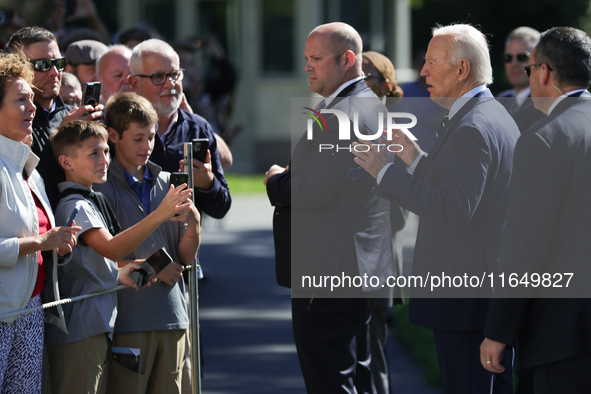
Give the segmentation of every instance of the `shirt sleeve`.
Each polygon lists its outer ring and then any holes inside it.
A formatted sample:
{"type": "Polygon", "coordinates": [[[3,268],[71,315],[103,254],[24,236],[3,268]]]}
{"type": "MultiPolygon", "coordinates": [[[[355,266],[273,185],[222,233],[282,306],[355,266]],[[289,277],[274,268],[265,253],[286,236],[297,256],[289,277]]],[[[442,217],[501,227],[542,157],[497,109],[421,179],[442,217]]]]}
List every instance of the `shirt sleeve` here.
{"type": "Polygon", "coordinates": [[[424,157],[426,158],[429,155],[425,152],[421,152],[413,162],[409,168],[409,172],[413,175],[421,159],[424,157]]]}
{"type": "Polygon", "coordinates": [[[60,201],[56,210],[56,226],[63,226],[67,225],[67,222],[76,206],[80,208],[74,219],[76,225],[83,229],[77,234],[79,235],[90,229],[97,228],[106,228],[106,225],[100,213],[94,205],[94,204],[87,200],[82,198],[68,198],[70,199],[60,201]]]}
{"type": "Polygon", "coordinates": [[[204,212],[213,218],[222,219],[229,210],[231,205],[231,198],[228,185],[225,179],[223,170],[219,158],[217,150],[217,145],[214,133],[210,126],[207,124],[203,127],[204,134],[210,140],[209,151],[210,149],[212,171],[214,175],[214,183],[211,189],[207,191],[195,188],[195,204],[198,210],[204,212]]]}

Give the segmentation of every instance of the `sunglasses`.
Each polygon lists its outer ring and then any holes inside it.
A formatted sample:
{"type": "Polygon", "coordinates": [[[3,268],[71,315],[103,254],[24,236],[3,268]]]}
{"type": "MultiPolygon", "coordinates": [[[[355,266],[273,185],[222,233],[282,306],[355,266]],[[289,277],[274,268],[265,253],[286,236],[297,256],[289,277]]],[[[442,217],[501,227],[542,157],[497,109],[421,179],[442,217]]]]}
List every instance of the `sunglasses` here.
{"type": "Polygon", "coordinates": [[[184,70],[182,68],[178,70],[174,70],[169,73],[163,73],[161,72],[150,75],[143,75],[137,74],[136,77],[146,78],[150,78],[153,84],[157,86],[165,83],[169,77],[173,83],[178,80],[182,80],[184,76],[184,70]]]}
{"type": "Polygon", "coordinates": [[[365,75],[365,79],[374,78],[378,79],[379,80],[385,80],[384,78],[378,75],[373,75],[370,73],[366,73],[365,75]]]}
{"type": "MultiPolygon", "coordinates": [[[[545,63],[540,63],[536,64],[533,64],[524,66],[524,68],[528,77],[529,78],[531,74],[531,68],[534,67],[539,67],[543,65],[545,63]]],[[[549,71],[552,72],[553,70],[548,64],[547,66],[549,71]]]]}
{"type": "MultiPolygon", "coordinates": [[[[515,56],[518,62],[522,63],[528,61],[531,55],[529,52],[524,52],[526,53],[522,53],[515,55],[515,56]]],[[[514,55],[510,54],[503,54],[502,57],[504,63],[511,63],[513,60],[514,55]]]]}
{"type": "Polygon", "coordinates": [[[62,58],[56,59],[42,58],[38,59],[30,60],[29,61],[33,66],[34,71],[42,72],[46,72],[50,70],[54,65],[58,71],[63,71],[65,67],[65,59],[63,56],[62,58]]]}

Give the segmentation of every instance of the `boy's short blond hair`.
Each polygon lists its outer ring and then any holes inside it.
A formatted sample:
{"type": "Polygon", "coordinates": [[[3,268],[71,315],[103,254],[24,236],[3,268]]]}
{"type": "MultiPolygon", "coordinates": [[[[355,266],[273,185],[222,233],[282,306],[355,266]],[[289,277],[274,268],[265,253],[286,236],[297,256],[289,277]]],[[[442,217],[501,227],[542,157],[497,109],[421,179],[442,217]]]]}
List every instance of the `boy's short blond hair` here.
{"type": "Polygon", "coordinates": [[[59,157],[63,155],[71,157],[77,157],[78,150],[87,139],[94,137],[98,137],[107,142],[108,140],[108,133],[104,125],[96,122],[75,120],[68,122],[57,129],[54,129],[51,139],[52,146],[55,158],[59,161],[59,157]]]}
{"type": "Polygon", "coordinates": [[[121,139],[123,132],[129,128],[131,123],[135,123],[141,127],[145,127],[155,125],[158,121],[158,115],[150,102],[145,98],[134,93],[119,93],[110,97],[106,105],[106,116],[105,120],[107,127],[113,128],[118,134],[121,139]]]}

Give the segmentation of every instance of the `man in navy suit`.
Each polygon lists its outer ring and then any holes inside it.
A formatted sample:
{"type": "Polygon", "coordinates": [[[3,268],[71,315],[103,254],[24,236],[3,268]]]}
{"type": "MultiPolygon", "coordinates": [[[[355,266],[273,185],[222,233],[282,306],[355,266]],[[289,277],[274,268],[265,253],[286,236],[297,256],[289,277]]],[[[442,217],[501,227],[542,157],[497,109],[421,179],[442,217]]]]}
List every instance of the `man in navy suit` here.
{"type": "Polygon", "coordinates": [[[529,79],[524,71],[523,67],[528,63],[533,49],[539,40],[540,34],[538,31],[529,27],[524,26],[514,29],[508,36],[505,43],[505,50],[502,57],[505,67],[506,76],[513,88],[500,93],[496,96],[516,122],[521,132],[523,132],[540,119],[545,116],[542,112],[535,108],[531,99],[529,83],[529,79]]]}
{"type": "Polygon", "coordinates": [[[506,293],[500,288],[501,295],[519,298],[494,298],[491,302],[485,329],[486,338],[481,347],[481,363],[490,372],[500,372],[504,368],[500,364],[506,344],[517,346],[517,368],[532,368],[534,393],[564,393],[575,394],[591,392],[591,315],[583,297],[589,298],[589,267],[591,224],[591,147],[591,95],[587,90],[591,82],[591,38],[583,31],[566,27],[557,27],[544,32],[527,66],[534,105],[548,116],[523,133],[516,146],[506,227],[503,237],[499,270],[508,277],[512,272],[522,279],[524,273],[550,276],[553,280],[533,290],[529,287],[521,286],[506,293]],[[570,285],[563,281],[557,281],[557,274],[574,272],[570,285]],[[579,292],[583,288],[587,293],[579,292]]]}
{"type": "MultiPolygon", "coordinates": [[[[305,133],[296,146],[288,169],[275,165],[266,174],[267,191],[271,202],[275,207],[274,228],[278,281],[292,287],[292,317],[295,343],[308,393],[376,393],[370,370],[369,321],[370,317],[370,301],[367,297],[373,294],[377,297],[387,277],[395,274],[389,216],[390,203],[376,196],[374,180],[356,165],[354,157],[347,148],[353,140],[339,140],[340,123],[336,114],[322,113],[328,126],[323,130],[314,126],[312,140],[305,133]],[[311,288],[303,285],[303,275],[319,278],[330,276],[366,276],[377,278],[376,286],[342,287],[332,290],[326,286],[311,288]],[[319,151],[320,144],[346,147],[337,151],[319,151]],[[290,246],[292,253],[285,253],[290,246]]],[[[316,27],[308,36],[305,47],[306,66],[312,91],[324,97],[318,109],[339,110],[347,116],[346,123],[355,117],[360,130],[379,131],[378,112],[387,112],[379,99],[365,84],[362,69],[362,41],[358,33],[349,25],[342,23],[331,23],[316,27]]]]}
{"type": "MultiPolygon", "coordinates": [[[[413,260],[413,275],[461,276],[474,274],[480,276],[496,269],[507,204],[513,149],[519,134],[517,126],[505,109],[493,97],[486,85],[492,83],[492,71],[486,37],[470,25],[459,25],[434,28],[421,75],[426,77],[431,99],[450,111],[446,121],[439,129],[433,147],[427,155],[402,132],[394,132],[393,138],[405,148],[398,155],[411,167],[412,175],[389,163],[386,157],[375,150],[356,153],[356,162],[378,180],[378,196],[394,201],[420,216],[420,220],[413,260]]],[[[448,284],[444,291],[431,293],[428,289],[412,289],[409,313],[411,322],[433,330],[445,393],[512,393],[512,378],[510,372],[494,376],[480,367],[479,351],[489,300],[484,292],[474,292],[472,288],[450,289],[448,284]]],[[[510,365],[511,356],[504,361],[510,365]]]]}

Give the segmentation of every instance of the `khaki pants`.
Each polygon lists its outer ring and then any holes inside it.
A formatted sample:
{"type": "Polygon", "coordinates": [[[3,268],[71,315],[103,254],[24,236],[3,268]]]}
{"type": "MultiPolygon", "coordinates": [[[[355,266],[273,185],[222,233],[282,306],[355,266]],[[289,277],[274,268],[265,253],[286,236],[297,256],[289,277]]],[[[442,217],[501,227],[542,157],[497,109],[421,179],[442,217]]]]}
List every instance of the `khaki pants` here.
{"type": "Polygon", "coordinates": [[[182,373],[185,355],[186,330],[167,330],[165,331],[155,331],[115,334],[113,338],[112,346],[117,347],[135,348],[140,349],[140,357],[139,372],[135,372],[125,367],[114,360],[109,359],[108,368],[107,394],[172,394],[181,393],[182,373]]]}
{"type": "Polygon", "coordinates": [[[107,356],[109,345],[109,340],[107,334],[105,333],[72,343],[63,345],[49,345],[47,346],[52,394],[70,394],[74,393],[87,394],[94,394],[104,391],[104,385],[107,356]]]}

